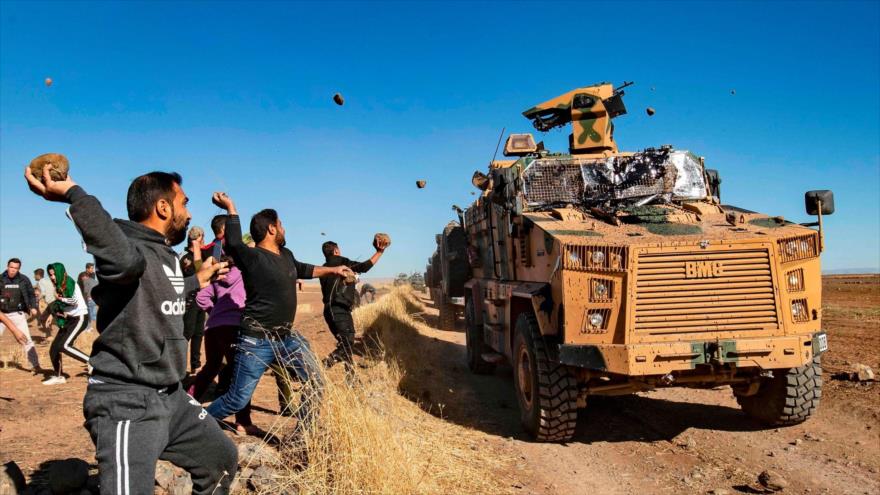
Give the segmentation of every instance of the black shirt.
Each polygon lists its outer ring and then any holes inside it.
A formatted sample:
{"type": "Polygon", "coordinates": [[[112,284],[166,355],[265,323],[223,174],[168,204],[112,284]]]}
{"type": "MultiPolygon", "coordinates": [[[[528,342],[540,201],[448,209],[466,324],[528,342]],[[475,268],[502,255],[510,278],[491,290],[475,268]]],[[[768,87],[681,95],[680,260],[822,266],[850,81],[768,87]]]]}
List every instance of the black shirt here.
{"type": "Polygon", "coordinates": [[[240,220],[237,215],[232,215],[227,218],[224,250],[233,258],[236,267],[241,270],[246,292],[246,299],[242,322],[243,328],[258,332],[263,331],[248,320],[253,320],[266,329],[280,331],[280,327],[291,328],[295,318],[297,302],[296,280],[313,278],[314,265],[298,262],[290,250],[282,247],[279,255],[259,247],[250,248],[241,241],[241,229],[240,220]]]}
{"type": "MultiPolygon", "coordinates": [[[[355,284],[350,285],[346,285],[343,277],[335,276],[327,276],[320,279],[324,305],[338,306],[349,309],[354,305],[356,288],[355,290],[355,284]]],[[[364,273],[370,270],[374,266],[370,260],[362,262],[356,262],[341,256],[329,256],[327,261],[323,266],[328,267],[347,266],[357,273],[364,273]]]]}

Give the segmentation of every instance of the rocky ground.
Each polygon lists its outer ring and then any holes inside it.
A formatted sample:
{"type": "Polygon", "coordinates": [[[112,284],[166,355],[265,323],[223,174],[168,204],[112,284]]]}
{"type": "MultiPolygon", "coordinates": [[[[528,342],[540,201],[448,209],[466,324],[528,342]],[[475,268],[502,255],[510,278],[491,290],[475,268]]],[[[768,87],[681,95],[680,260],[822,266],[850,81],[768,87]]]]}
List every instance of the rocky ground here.
{"type": "MultiPolygon", "coordinates": [[[[831,378],[844,376],[858,363],[880,371],[880,277],[838,276],[824,279],[824,325],[829,333],[830,350],[824,357],[824,396],[818,415],[800,426],[767,430],[742,415],[728,387],[715,390],[668,389],[626,397],[593,400],[580,416],[576,439],[566,444],[541,444],[530,441],[520,430],[510,369],[502,367],[492,376],[473,376],[464,365],[464,333],[435,330],[436,311],[428,305],[421,315],[426,324],[419,328],[418,358],[402,363],[407,371],[400,390],[421,403],[426,412],[479,432],[486,448],[520,459],[516,468],[498,475],[513,480],[512,491],[541,494],[596,493],[760,493],[759,473],[769,470],[774,479],[764,481],[786,485],[782,493],[880,494],[880,385],[876,382],[858,382],[831,378]]],[[[34,484],[45,485],[63,458],[79,458],[94,473],[93,445],[82,426],[81,402],[85,387],[84,370],[77,369],[66,385],[47,387],[40,384],[41,377],[22,370],[15,356],[16,345],[7,333],[0,340],[0,400],[0,461],[14,460],[34,484]]],[[[316,286],[306,286],[297,323],[323,357],[334,344],[320,316],[320,302],[316,286]]],[[[274,422],[277,405],[273,380],[263,380],[254,399],[256,424],[267,429],[274,422]]],[[[45,364],[49,340],[38,343],[45,364]]],[[[82,464],[63,466],[81,474],[82,464]]],[[[237,443],[254,442],[253,438],[234,437],[237,443]]]]}

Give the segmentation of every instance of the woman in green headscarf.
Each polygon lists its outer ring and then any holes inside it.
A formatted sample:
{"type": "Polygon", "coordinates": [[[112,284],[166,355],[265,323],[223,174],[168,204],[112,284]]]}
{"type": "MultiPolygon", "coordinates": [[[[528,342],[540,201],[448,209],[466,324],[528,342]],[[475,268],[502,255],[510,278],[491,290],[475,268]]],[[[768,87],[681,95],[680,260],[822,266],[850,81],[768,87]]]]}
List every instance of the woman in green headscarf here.
{"type": "Polygon", "coordinates": [[[62,374],[61,353],[66,354],[88,365],[88,356],[73,346],[76,339],[89,325],[88,309],[80,288],[73,278],[68,275],[63,264],[59,263],[53,263],[47,266],[47,272],[55,287],[57,298],[52,307],[52,312],[56,317],[60,329],[50,347],[50,359],[53,365],[54,375],[41,382],[46,385],[52,385],[65,383],[66,379],[62,374]]]}

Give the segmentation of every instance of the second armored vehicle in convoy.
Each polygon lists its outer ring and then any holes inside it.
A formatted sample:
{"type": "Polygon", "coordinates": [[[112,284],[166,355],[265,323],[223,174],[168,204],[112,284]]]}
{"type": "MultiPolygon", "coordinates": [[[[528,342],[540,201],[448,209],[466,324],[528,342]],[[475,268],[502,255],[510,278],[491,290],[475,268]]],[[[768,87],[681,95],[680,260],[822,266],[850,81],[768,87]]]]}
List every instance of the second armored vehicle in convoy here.
{"type": "Polygon", "coordinates": [[[435,236],[437,247],[429,260],[426,270],[425,279],[432,300],[439,313],[439,328],[446,330],[455,330],[459,316],[464,314],[465,294],[465,284],[471,276],[471,270],[467,260],[467,240],[460,222],[453,221],[448,223],[441,234],[435,236]]]}
{"type": "Polygon", "coordinates": [[[461,295],[465,314],[468,366],[476,373],[490,372],[498,362],[511,363],[523,426],[540,441],[566,441],[574,433],[577,408],[586,406],[591,396],[628,394],[660,387],[715,387],[729,384],[744,412],[770,425],[789,425],[806,420],[817,409],[821,395],[821,355],[828,347],[822,325],[820,254],[823,250],[822,217],[835,211],[831,191],[810,191],[805,196],[807,214],[818,215],[818,223],[800,224],[721,203],[720,178],[696,153],[667,146],[635,152],[618,152],[612,119],[625,113],[622,90],[605,83],[573,90],[523,112],[539,132],[571,124],[568,153],[550,153],[529,134],[511,134],[503,150],[508,159],[492,161],[487,173],[476,172],[472,181],[483,193],[438,239],[438,249],[429,268],[429,285],[442,305],[461,295]],[[462,256],[447,256],[446,241],[455,237],[463,238],[462,256]]]}

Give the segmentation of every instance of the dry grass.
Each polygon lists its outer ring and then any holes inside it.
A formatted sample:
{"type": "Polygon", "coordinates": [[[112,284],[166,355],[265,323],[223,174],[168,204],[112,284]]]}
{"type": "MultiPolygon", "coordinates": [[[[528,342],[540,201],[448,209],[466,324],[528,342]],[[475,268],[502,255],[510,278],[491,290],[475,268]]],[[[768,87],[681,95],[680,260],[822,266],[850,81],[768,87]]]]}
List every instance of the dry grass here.
{"type": "MultiPolygon", "coordinates": [[[[285,467],[278,484],[262,493],[279,493],[287,489],[295,492],[313,494],[346,494],[353,493],[386,494],[507,493],[511,485],[496,473],[509,470],[511,459],[488,450],[478,433],[444,421],[425,412],[415,403],[400,395],[398,388],[405,371],[396,362],[391,352],[384,354],[380,343],[373,358],[347,378],[339,365],[325,374],[327,382],[320,415],[315,427],[305,434],[308,462],[305,467],[285,467]]],[[[354,314],[357,328],[366,330],[367,338],[386,338],[392,334],[396,340],[416,330],[417,323],[411,315],[421,307],[408,288],[395,289],[376,303],[357,309],[354,314]]],[[[290,429],[280,417],[270,433],[283,438],[290,429]]],[[[296,458],[292,445],[282,442],[280,449],[283,458],[296,458]]]]}

